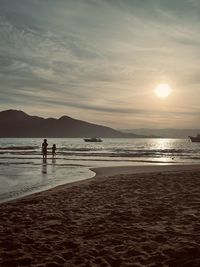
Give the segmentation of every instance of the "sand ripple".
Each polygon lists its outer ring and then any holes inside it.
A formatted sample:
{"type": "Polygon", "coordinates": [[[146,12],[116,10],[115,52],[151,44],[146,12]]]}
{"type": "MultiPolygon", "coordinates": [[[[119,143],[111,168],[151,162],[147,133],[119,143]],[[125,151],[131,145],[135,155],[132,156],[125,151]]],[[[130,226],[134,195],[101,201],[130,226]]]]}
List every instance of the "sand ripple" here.
{"type": "Polygon", "coordinates": [[[182,172],[122,175],[113,177],[108,177],[91,180],[90,182],[68,188],[64,186],[8,203],[0,204],[1,219],[0,228],[0,266],[5,267],[25,266],[52,267],[56,266],[109,267],[147,266],[152,267],[161,266],[184,267],[200,267],[200,175],[198,171],[186,171],[182,172]]]}

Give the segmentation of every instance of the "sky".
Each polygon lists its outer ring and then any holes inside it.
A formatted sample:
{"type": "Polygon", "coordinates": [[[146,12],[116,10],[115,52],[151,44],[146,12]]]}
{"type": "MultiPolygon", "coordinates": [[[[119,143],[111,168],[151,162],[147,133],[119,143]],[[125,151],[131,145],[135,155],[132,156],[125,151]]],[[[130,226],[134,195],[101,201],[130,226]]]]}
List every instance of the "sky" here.
{"type": "Polygon", "coordinates": [[[64,115],[98,124],[109,126],[118,129],[145,128],[200,128],[200,12],[200,0],[16,0],[0,0],[0,110],[13,109],[22,110],[31,115],[59,118],[64,115]],[[158,98],[154,92],[156,86],[161,83],[167,83],[172,89],[171,95],[164,99],[158,98]]]}

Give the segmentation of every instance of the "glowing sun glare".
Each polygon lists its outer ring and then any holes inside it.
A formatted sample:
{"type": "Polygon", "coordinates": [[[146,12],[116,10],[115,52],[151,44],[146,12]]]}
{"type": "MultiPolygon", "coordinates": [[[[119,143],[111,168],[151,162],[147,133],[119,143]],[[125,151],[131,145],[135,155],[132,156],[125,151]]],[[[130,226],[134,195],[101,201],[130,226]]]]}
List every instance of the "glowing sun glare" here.
{"type": "Polygon", "coordinates": [[[160,84],[155,88],[155,92],[157,96],[157,97],[161,98],[165,98],[169,96],[171,93],[171,89],[169,85],[167,84],[160,84]]]}

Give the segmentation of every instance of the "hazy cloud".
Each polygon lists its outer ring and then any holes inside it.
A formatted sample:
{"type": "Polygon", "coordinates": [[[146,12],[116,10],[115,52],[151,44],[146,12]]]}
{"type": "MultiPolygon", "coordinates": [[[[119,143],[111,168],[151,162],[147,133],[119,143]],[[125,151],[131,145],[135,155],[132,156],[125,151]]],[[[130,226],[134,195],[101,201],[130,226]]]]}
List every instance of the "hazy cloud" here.
{"type": "MultiPolygon", "coordinates": [[[[64,114],[95,122],[102,122],[107,125],[120,128],[118,121],[124,121],[121,126],[127,128],[135,121],[135,126],[141,127],[158,121],[160,125],[168,127],[177,125],[178,119],[171,117],[188,115],[195,127],[198,122],[198,115],[200,111],[198,105],[200,80],[199,55],[200,36],[199,31],[200,24],[199,17],[200,13],[199,1],[191,0],[154,0],[150,1],[128,0],[80,0],[74,1],[54,0],[22,0],[14,1],[1,0],[0,19],[0,77],[1,109],[10,108],[20,108],[32,114],[57,117],[64,114]],[[173,88],[173,93],[170,99],[161,103],[154,95],[153,90],[158,82],[168,82],[173,88]],[[182,112],[176,110],[179,104],[183,107],[182,112]],[[191,112],[192,106],[197,106],[196,112],[191,112]]],[[[189,118],[184,127],[191,126],[189,118]]],[[[185,124],[181,120],[180,125],[185,124]]]]}

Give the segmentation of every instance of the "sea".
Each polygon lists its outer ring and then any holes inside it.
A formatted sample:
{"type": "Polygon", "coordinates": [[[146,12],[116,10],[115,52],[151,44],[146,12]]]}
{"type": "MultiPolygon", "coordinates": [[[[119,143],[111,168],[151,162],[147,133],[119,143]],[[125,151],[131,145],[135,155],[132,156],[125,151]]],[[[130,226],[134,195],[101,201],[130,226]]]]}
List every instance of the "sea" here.
{"type": "Polygon", "coordinates": [[[90,168],[106,166],[135,166],[177,164],[200,164],[200,143],[193,143],[188,139],[168,139],[162,138],[128,139],[104,138],[103,142],[97,143],[84,142],[82,138],[48,138],[48,153],[46,161],[42,159],[41,150],[41,145],[44,139],[38,138],[0,138],[0,202],[4,202],[37,192],[49,189],[64,184],[82,180],[93,177],[95,174],[90,168]],[[57,148],[56,158],[52,158],[51,151],[52,144],[56,144],[57,148]]]}

